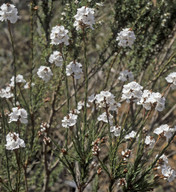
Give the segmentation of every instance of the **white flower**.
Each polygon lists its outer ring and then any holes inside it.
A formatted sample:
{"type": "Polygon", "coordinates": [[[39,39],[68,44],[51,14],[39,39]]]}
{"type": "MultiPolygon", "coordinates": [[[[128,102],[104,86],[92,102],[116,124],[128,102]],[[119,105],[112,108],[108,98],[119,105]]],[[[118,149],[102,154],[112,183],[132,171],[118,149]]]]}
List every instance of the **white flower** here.
{"type": "Polygon", "coordinates": [[[66,115],[62,121],[62,126],[66,128],[68,128],[74,126],[76,124],[78,115],[71,113],[70,112],[67,116],[66,115]]]}
{"type": "Polygon", "coordinates": [[[153,147],[155,143],[155,139],[150,136],[146,136],[145,140],[145,144],[149,146],[149,148],[152,148],[153,147]]]}
{"type": "Polygon", "coordinates": [[[69,45],[69,41],[68,43],[69,38],[68,34],[68,30],[65,29],[64,26],[57,26],[53,27],[50,35],[51,43],[51,44],[58,45],[64,43],[65,45],[69,45]]]}
{"type": "Polygon", "coordinates": [[[134,78],[133,73],[127,70],[123,70],[125,71],[120,72],[120,75],[118,79],[119,80],[123,82],[129,81],[130,82],[134,80],[134,78]]]}
{"type": "Polygon", "coordinates": [[[5,21],[9,20],[11,24],[12,23],[16,23],[16,21],[17,21],[19,17],[18,15],[18,11],[16,7],[14,5],[7,3],[8,4],[3,4],[0,8],[0,21],[5,21]]]}
{"type": "Polygon", "coordinates": [[[13,150],[21,148],[21,147],[24,148],[25,146],[24,140],[23,140],[19,138],[19,134],[18,134],[14,132],[12,134],[11,132],[7,134],[6,137],[6,145],[5,145],[7,150],[13,150]]]}
{"type": "Polygon", "coordinates": [[[49,127],[49,124],[46,122],[42,122],[40,126],[40,132],[42,132],[42,133],[46,131],[46,129],[50,128],[49,127]]]}
{"type": "Polygon", "coordinates": [[[156,104],[155,109],[155,110],[160,111],[160,112],[164,110],[165,106],[165,99],[160,93],[156,92],[152,92],[151,96],[149,97],[147,101],[150,103],[154,104],[155,106],[156,104]]]}
{"type": "Polygon", "coordinates": [[[14,122],[12,121],[16,122],[19,121],[24,124],[27,124],[28,122],[27,115],[28,117],[27,111],[26,110],[22,108],[21,108],[16,107],[12,108],[12,111],[9,115],[10,118],[9,123],[14,122]]]}
{"type": "Polygon", "coordinates": [[[171,73],[165,78],[168,83],[172,84],[171,87],[172,89],[176,89],[176,72],[173,72],[171,73]]]}
{"type": "Polygon", "coordinates": [[[168,131],[164,132],[164,135],[166,138],[167,143],[168,141],[173,135],[175,131],[176,133],[176,125],[174,128],[170,128],[168,131]]]}
{"type": "Polygon", "coordinates": [[[109,120],[110,125],[112,125],[113,121],[113,116],[109,113],[107,118],[107,113],[105,112],[101,114],[97,119],[98,121],[102,121],[106,123],[108,123],[108,118],[109,120]]]}
{"type": "MultiPolygon", "coordinates": [[[[26,83],[26,81],[23,76],[24,75],[20,75],[20,74],[16,76],[16,84],[26,83]]],[[[11,81],[9,85],[10,87],[14,87],[15,85],[15,77],[13,76],[10,81],[11,81]]]]}
{"type": "Polygon", "coordinates": [[[8,86],[4,89],[1,89],[0,92],[0,96],[1,98],[5,98],[8,99],[13,97],[14,96],[12,92],[11,93],[11,88],[12,87],[8,86]]]}
{"type": "Polygon", "coordinates": [[[88,96],[88,102],[93,103],[95,100],[95,95],[93,94],[90,96],[88,96]]]}
{"type": "Polygon", "coordinates": [[[174,170],[169,166],[165,164],[161,167],[161,169],[162,175],[166,177],[169,182],[172,182],[176,177],[176,171],[174,170]]]}
{"type": "Polygon", "coordinates": [[[128,102],[130,102],[130,100],[135,101],[133,102],[137,102],[141,99],[142,93],[142,91],[143,87],[139,85],[139,84],[134,81],[131,82],[123,86],[122,94],[122,98],[120,99],[125,100],[128,102]]]}
{"type": "Polygon", "coordinates": [[[163,154],[159,159],[160,161],[161,159],[164,163],[168,164],[168,160],[167,156],[163,154]]]}
{"type": "Polygon", "coordinates": [[[57,51],[55,51],[50,55],[49,60],[50,63],[54,63],[55,65],[61,67],[63,63],[63,59],[61,53],[57,51]]]}
{"type": "Polygon", "coordinates": [[[144,91],[140,100],[137,104],[142,105],[143,105],[143,107],[147,110],[151,110],[154,105],[155,109],[155,110],[159,111],[163,111],[165,107],[165,99],[160,93],[156,92],[152,92],[148,90],[144,90],[144,91]]]}
{"type": "Polygon", "coordinates": [[[119,137],[121,132],[121,126],[111,126],[110,131],[110,132],[114,133],[114,136],[119,137]]]}
{"type": "MultiPolygon", "coordinates": [[[[84,107],[84,101],[79,101],[77,107],[78,112],[79,111],[83,109],[82,108],[84,107]]],[[[88,109],[90,107],[91,106],[87,103],[86,105],[88,109]]]]}
{"type": "Polygon", "coordinates": [[[154,133],[158,135],[159,135],[165,132],[169,131],[170,128],[169,127],[167,124],[164,124],[154,130],[154,133]]]}
{"type": "Polygon", "coordinates": [[[67,76],[71,76],[73,74],[75,79],[80,79],[81,77],[82,72],[83,74],[82,69],[82,64],[77,62],[70,62],[69,65],[66,66],[66,74],[67,76]]]}
{"type": "Polygon", "coordinates": [[[83,7],[77,9],[77,14],[74,16],[75,20],[75,21],[73,25],[77,28],[75,29],[78,30],[85,26],[85,27],[89,27],[89,28],[93,29],[93,24],[95,24],[94,17],[94,9],[86,7],[87,6],[83,6],[83,7]]]}
{"type": "Polygon", "coordinates": [[[117,113],[117,108],[121,106],[120,103],[117,103],[114,98],[116,97],[111,93],[108,91],[101,91],[99,95],[98,93],[95,97],[95,99],[96,105],[97,103],[100,108],[105,108],[107,106],[110,112],[111,111],[116,111],[117,113]]]}
{"type": "Polygon", "coordinates": [[[130,139],[135,137],[136,136],[136,132],[135,131],[131,131],[130,133],[125,136],[125,139],[130,139]]]}
{"type": "Polygon", "coordinates": [[[122,47],[132,47],[133,44],[136,38],[134,32],[129,28],[125,28],[127,29],[123,29],[120,33],[118,33],[117,39],[116,37],[116,41],[119,41],[118,45],[122,47]]]}
{"type": "Polygon", "coordinates": [[[36,84],[35,83],[31,83],[30,85],[30,82],[28,82],[24,85],[24,89],[29,89],[31,85],[32,87],[36,84]]]}
{"type": "Polygon", "coordinates": [[[121,153],[123,157],[123,160],[127,160],[130,156],[131,154],[131,150],[127,149],[124,149],[126,150],[121,152],[121,153]]]}
{"type": "Polygon", "coordinates": [[[48,82],[51,78],[53,75],[53,74],[50,68],[45,66],[40,66],[40,68],[39,68],[37,73],[40,78],[46,82],[48,82]]]}
{"type": "Polygon", "coordinates": [[[158,135],[163,134],[164,134],[164,137],[165,135],[167,142],[173,135],[175,131],[176,133],[176,125],[174,128],[170,128],[167,124],[163,124],[165,125],[162,125],[154,130],[154,133],[158,135]]]}

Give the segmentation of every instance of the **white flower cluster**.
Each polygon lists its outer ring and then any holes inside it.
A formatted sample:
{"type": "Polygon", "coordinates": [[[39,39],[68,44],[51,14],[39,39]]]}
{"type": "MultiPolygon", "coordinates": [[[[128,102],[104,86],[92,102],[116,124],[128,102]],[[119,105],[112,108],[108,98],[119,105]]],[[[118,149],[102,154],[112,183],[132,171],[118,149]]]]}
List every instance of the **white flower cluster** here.
{"type": "Polygon", "coordinates": [[[9,115],[10,118],[9,123],[14,122],[18,122],[19,121],[24,124],[27,124],[28,122],[27,115],[28,117],[27,111],[25,109],[17,107],[13,107],[15,108],[12,108],[12,111],[9,115]]]}
{"type": "Polygon", "coordinates": [[[119,102],[118,104],[115,100],[115,96],[111,93],[108,91],[101,91],[99,95],[98,93],[95,97],[95,101],[99,108],[104,108],[108,107],[108,110],[111,111],[116,111],[117,113],[117,108],[121,106],[119,102]]]}
{"type": "MultiPolygon", "coordinates": [[[[84,101],[79,101],[77,105],[77,113],[80,113],[80,109],[81,111],[84,106],[84,101]]],[[[86,102],[86,107],[89,108],[91,106],[87,103],[86,102]]]]}
{"type": "Polygon", "coordinates": [[[11,92],[11,88],[12,87],[8,86],[4,89],[1,89],[0,92],[0,96],[1,98],[5,98],[8,99],[13,97],[15,95],[11,92]]]}
{"type": "Polygon", "coordinates": [[[83,74],[82,69],[82,64],[77,62],[72,61],[72,62],[69,63],[66,67],[66,75],[69,76],[74,75],[75,80],[76,79],[80,79],[81,77],[82,72],[83,74]]]}
{"type": "Polygon", "coordinates": [[[113,117],[109,112],[107,117],[107,113],[105,112],[100,115],[99,116],[97,119],[98,121],[102,121],[106,123],[108,123],[108,119],[111,126],[113,123],[113,117]]]}
{"type": "Polygon", "coordinates": [[[24,148],[25,146],[24,140],[23,140],[19,138],[19,134],[18,134],[14,132],[12,134],[11,132],[7,134],[6,137],[6,145],[5,145],[7,150],[13,150],[21,148],[24,148]]]}
{"type": "MultiPolygon", "coordinates": [[[[12,92],[13,89],[15,85],[15,77],[13,76],[10,81],[9,85],[5,88],[0,90],[0,96],[1,98],[5,98],[8,99],[13,97],[14,95],[12,92]]],[[[16,84],[21,85],[19,84],[26,83],[26,81],[23,77],[23,75],[18,74],[16,77],[16,84]]]]}
{"type": "Polygon", "coordinates": [[[162,165],[157,168],[162,170],[161,171],[161,172],[164,177],[164,179],[166,179],[170,182],[172,182],[176,177],[176,171],[170,167],[168,162],[168,158],[163,154],[159,159],[159,163],[162,165]]]}
{"type": "Polygon", "coordinates": [[[55,51],[50,55],[49,60],[50,61],[48,62],[53,63],[57,66],[61,67],[63,64],[63,59],[62,55],[59,51],[55,51]]]}
{"type": "Polygon", "coordinates": [[[176,72],[173,72],[171,73],[165,78],[168,83],[172,84],[171,87],[172,89],[176,89],[176,72]]]}
{"type": "Polygon", "coordinates": [[[76,28],[76,30],[79,30],[83,28],[81,27],[88,27],[92,29],[93,29],[93,24],[95,24],[94,17],[94,9],[86,7],[87,6],[83,6],[83,7],[77,9],[77,14],[74,16],[75,20],[74,25],[76,28]]]}
{"type": "Polygon", "coordinates": [[[143,87],[134,81],[131,82],[123,86],[122,95],[121,99],[124,100],[126,100],[128,102],[132,101],[136,102],[140,101],[142,95],[142,91],[143,87]]]}
{"type": "Polygon", "coordinates": [[[3,4],[0,8],[0,21],[7,21],[7,20],[11,22],[9,23],[16,23],[19,17],[18,15],[18,11],[16,7],[14,5],[7,3],[8,4],[3,4]]]}
{"type": "Polygon", "coordinates": [[[125,161],[129,158],[130,158],[131,152],[131,150],[129,149],[124,149],[126,150],[121,152],[124,162],[125,161]]]}
{"type": "Polygon", "coordinates": [[[154,148],[153,147],[155,144],[155,139],[150,136],[146,136],[145,140],[145,144],[150,148],[154,148]]]}
{"type": "Polygon", "coordinates": [[[114,134],[114,136],[119,137],[121,132],[121,126],[112,126],[111,125],[110,132],[114,134]]]}
{"type": "Polygon", "coordinates": [[[25,86],[24,84],[24,89],[29,89],[29,88],[34,86],[36,84],[34,83],[26,82],[25,86]]]}
{"type": "Polygon", "coordinates": [[[164,110],[165,106],[165,99],[160,93],[156,92],[152,92],[148,90],[144,90],[141,98],[139,102],[138,103],[139,105],[143,105],[143,107],[147,110],[151,110],[153,106],[154,108],[155,106],[155,110],[160,111],[160,112],[164,110]]]}
{"type": "Polygon", "coordinates": [[[40,132],[42,133],[46,131],[49,127],[49,124],[46,122],[42,122],[40,126],[40,132]]]}
{"type": "Polygon", "coordinates": [[[173,135],[175,131],[176,133],[176,125],[174,128],[170,128],[167,124],[164,124],[154,130],[154,133],[158,135],[159,135],[163,134],[166,138],[167,142],[173,135]]]}
{"type": "Polygon", "coordinates": [[[51,141],[50,137],[47,136],[47,129],[49,128],[49,124],[46,122],[42,122],[40,126],[40,130],[38,131],[38,135],[41,137],[43,137],[43,141],[45,145],[50,143],[51,141]]]}
{"type": "Polygon", "coordinates": [[[40,68],[39,68],[37,73],[39,77],[47,83],[51,78],[53,75],[53,74],[50,68],[45,66],[40,66],[40,68]]]}
{"type": "Polygon", "coordinates": [[[126,140],[131,139],[135,137],[137,133],[135,131],[132,131],[124,137],[126,138],[124,139],[128,139],[126,140]]]}
{"type": "Polygon", "coordinates": [[[69,114],[63,118],[62,122],[62,126],[65,128],[73,127],[77,122],[77,119],[78,115],[71,112],[69,114]]]}
{"type": "Polygon", "coordinates": [[[69,45],[69,41],[68,43],[69,38],[68,34],[68,30],[65,29],[64,26],[56,26],[54,27],[53,27],[50,35],[51,43],[51,44],[56,45],[58,45],[64,43],[66,46],[69,45]]]}
{"type": "MultiPolygon", "coordinates": [[[[23,76],[24,75],[18,74],[16,77],[16,84],[26,83],[26,81],[23,76]]],[[[13,76],[10,81],[11,81],[9,85],[11,86],[9,87],[14,87],[15,85],[15,77],[13,76]]]]}
{"type": "Polygon", "coordinates": [[[118,80],[122,81],[123,82],[129,81],[130,82],[134,80],[134,77],[132,72],[127,70],[123,70],[125,71],[120,72],[120,74],[118,78],[118,80]]]}
{"type": "Polygon", "coordinates": [[[116,41],[119,41],[118,45],[122,47],[132,47],[133,44],[136,38],[134,33],[130,28],[126,28],[124,29],[119,33],[118,34],[117,39],[116,37],[116,41]]]}
{"type": "Polygon", "coordinates": [[[172,182],[176,177],[176,171],[169,166],[170,165],[165,164],[161,166],[161,170],[162,174],[165,178],[166,179],[170,182],[172,182]]]}

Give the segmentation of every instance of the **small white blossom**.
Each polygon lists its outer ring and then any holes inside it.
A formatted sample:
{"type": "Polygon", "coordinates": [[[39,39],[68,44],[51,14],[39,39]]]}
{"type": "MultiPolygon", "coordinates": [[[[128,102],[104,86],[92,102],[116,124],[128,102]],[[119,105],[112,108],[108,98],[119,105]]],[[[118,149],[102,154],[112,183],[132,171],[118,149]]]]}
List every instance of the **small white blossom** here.
{"type": "Polygon", "coordinates": [[[46,82],[48,82],[51,78],[53,75],[53,74],[50,68],[45,66],[40,66],[40,67],[37,72],[38,76],[43,80],[46,82]]]}
{"type": "Polygon", "coordinates": [[[166,164],[168,164],[168,160],[167,156],[163,154],[159,159],[160,160],[161,160],[166,164]]]}
{"type": "Polygon", "coordinates": [[[111,93],[108,91],[101,91],[99,95],[98,93],[95,97],[95,101],[97,105],[98,103],[98,107],[103,108],[109,107],[108,108],[108,110],[111,111],[116,111],[117,113],[117,108],[121,106],[119,102],[118,104],[115,100],[115,96],[111,93]]]}
{"type": "Polygon", "coordinates": [[[92,29],[93,29],[93,24],[95,24],[94,17],[94,9],[86,7],[87,6],[83,6],[83,7],[77,9],[77,14],[74,16],[75,20],[74,24],[73,24],[76,28],[76,30],[79,30],[83,28],[81,27],[88,27],[92,29]]]}
{"type": "Polygon", "coordinates": [[[162,125],[154,130],[154,133],[158,135],[163,134],[164,134],[164,137],[165,135],[167,142],[173,135],[175,131],[176,133],[176,125],[174,128],[170,128],[167,124],[163,124],[165,125],[162,125]]]}
{"type": "Polygon", "coordinates": [[[155,110],[159,111],[163,111],[165,107],[165,99],[160,93],[156,92],[152,92],[148,90],[144,90],[144,91],[140,100],[137,104],[142,105],[143,105],[143,107],[147,110],[151,110],[153,106],[154,108],[155,106],[155,110]]]}
{"type": "Polygon", "coordinates": [[[12,108],[12,111],[9,115],[10,118],[9,123],[14,122],[20,121],[21,123],[26,124],[28,123],[27,115],[28,117],[28,115],[26,110],[22,108],[17,107],[13,107],[15,108],[12,108]]]}
{"type": "Polygon", "coordinates": [[[83,74],[82,69],[82,64],[77,62],[70,62],[69,65],[66,66],[66,74],[67,76],[71,76],[73,74],[75,79],[80,79],[81,77],[82,72],[83,74]]]}
{"type": "Polygon", "coordinates": [[[0,96],[1,98],[5,98],[8,99],[13,97],[15,95],[11,92],[11,88],[12,87],[8,86],[4,89],[1,89],[0,92],[0,96]]]}
{"type": "Polygon", "coordinates": [[[158,135],[159,135],[168,131],[169,131],[170,128],[169,127],[167,124],[164,124],[154,130],[154,133],[158,135]]]}
{"type": "Polygon", "coordinates": [[[166,179],[170,182],[172,182],[176,177],[176,171],[172,169],[169,165],[164,164],[161,168],[162,175],[165,176],[166,179]]]}
{"type": "Polygon", "coordinates": [[[74,126],[76,124],[78,115],[71,113],[70,112],[67,116],[66,115],[62,121],[62,125],[64,128],[68,128],[74,126]]]}
{"type": "Polygon", "coordinates": [[[98,121],[102,121],[106,123],[108,123],[108,118],[109,120],[110,125],[112,125],[113,121],[113,116],[109,113],[107,118],[107,113],[105,112],[101,114],[97,119],[98,121]]]}
{"type": "Polygon", "coordinates": [[[167,132],[164,133],[165,138],[166,136],[166,140],[168,143],[168,141],[173,135],[175,131],[176,133],[176,125],[174,128],[170,128],[167,132]]]}
{"type": "Polygon", "coordinates": [[[168,83],[172,84],[171,87],[172,89],[176,89],[176,72],[173,72],[171,73],[165,78],[168,83]]]}
{"type": "Polygon", "coordinates": [[[62,55],[59,51],[55,51],[50,55],[49,60],[50,61],[48,62],[53,63],[57,66],[61,67],[63,64],[63,60],[62,55]]]}
{"type": "Polygon", "coordinates": [[[88,102],[93,103],[95,100],[95,95],[93,94],[90,96],[88,96],[88,102]]]}
{"type": "Polygon", "coordinates": [[[29,89],[31,85],[32,87],[36,84],[35,83],[31,83],[30,85],[30,82],[28,82],[24,85],[24,89],[29,89]]]}
{"type": "MultiPolygon", "coordinates": [[[[85,103],[83,102],[85,101],[79,101],[77,107],[78,112],[79,111],[83,109],[81,108],[83,108],[85,103]]],[[[86,105],[88,109],[90,107],[91,106],[87,103],[86,105]]]]}
{"type": "Polygon", "coordinates": [[[122,98],[120,99],[125,100],[128,102],[130,102],[130,100],[135,101],[133,102],[137,102],[141,99],[142,93],[142,91],[143,87],[139,85],[139,84],[134,81],[131,82],[123,86],[122,94],[122,98]]]}
{"type": "Polygon", "coordinates": [[[115,135],[113,136],[119,137],[121,132],[121,126],[111,126],[110,131],[111,132],[115,135]]]}
{"type": "Polygon", "coordinates": [[[155,139],[150,136],[146,136],[145,140],[145,144],[148,146],[150,147],[148,148],[152,148],[153,147],[155,143],[155,139]]]}
{"type": "Polygon", "coordinates": [[[4,3],[0,8],[0,21],[5,21],[9,20],[11,24],[12,23],[16,23],[19,17],[18,15],[18,11],[16,7],[12,4],[7,3],[7,4],[4,3]]]}
{"type": "Polygon", "coordinates": [[[119,41],[118,45],[122,47],[132,47],[133,44],[136,38],[134,32],[129,28],[125,28],[127,29],[123,29],[120,33],[118,33],[117,39],[116,37],[116,41],[119,41]]]}
{"type": "MultiPolygon", "coordinates": [[[[23,75],[18,74],[16,77],[16,84],[26,83],[26,81],[23,76],[23,75]]],[[[9,85],[10,87],[14,87],[15,85],[15,77],[13,76],[10,81],[11,81],[9,85]]]]}
{"type": "Polygon", "coordinates": [[[13,150],[21,148],[24,148],[25,146],[24,140],[23,140],[19,138],[19,134],[18,134],[14,132],[12,134],[11,132],[7,134],[6,137],[6,145],[5,145],[7,150],[13,150]]]}
{"type": "Polygon", "coordinates": [[[135,131],[131,131],[130,133],[125,136],[125,139],[130,139],[135,137],[136,136],[136,132],[135,131]]]}
{"type": "Polygon", "coordinates": [[[131,150],[129,149],[124,149],[126,150],[121,152],[121,153],[123,157],[123,160],[127,160],[129,158],[131,154],[131,150]]]}
{"type": "Polygon", "coordinates": [[[165,99],[160,93],[156,92],[152,92],[151,96],[148,98],[148,102],[154,104],[155,106],[155,110],[159,111],[160,112],[164,110],[165,106],[165,99]]]}
{"type": "Polygon", "coordinates": [[[118,80],[122,81],[123,82],[129,81],[130,82],[134,80],[134,78],[133,73],[127,70],[123,70],[125,71],[120,72],[120,74],[118,78],[118,80]]]}
{"type": "Polygon", "coordinates": [[[69,45],[69,41],[68,43],[69,38],[68,34],[68,30],[65,29],[64,26],[56,26],[52,28],[51,35],[50,33],[51,44],[58,45],[64,43],[66,46],[69,45]]]}

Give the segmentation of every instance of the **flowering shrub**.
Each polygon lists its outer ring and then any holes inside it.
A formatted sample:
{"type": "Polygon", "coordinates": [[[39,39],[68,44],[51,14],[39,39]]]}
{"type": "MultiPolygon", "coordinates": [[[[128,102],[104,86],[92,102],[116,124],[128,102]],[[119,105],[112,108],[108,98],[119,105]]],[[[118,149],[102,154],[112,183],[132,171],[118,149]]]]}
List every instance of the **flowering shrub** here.
{"type": "Polygon", "coordinates": [[[1,154],[0,191],[20,192],[41,191],[45,192],[68,191],[84,192],[89,191],[95,192],[100,191],[139,192],[157,190],[159,185],[163,184],[159,190],[166,185],[173,185],[176,180],[176,167],[171,158],[174,154],[176,130],[175,112],[176,106],[174,98],[176,83],[175,60],[175,15],[173,2],[143,0],[139,1],[123,0],[125,1],[73,0],[69,1],[45,0],[30,0],[28,8],[26,2],[15,1],[0,5],[0,17],[2,32],[1,36],[9,40],[3,44],[4,54],[2,60],[0,76],[2,83],[0,89],[0,137],[1,141],[0,150],[1,154]],[[11,46],[11,50],[6,49],[11,46]]]}

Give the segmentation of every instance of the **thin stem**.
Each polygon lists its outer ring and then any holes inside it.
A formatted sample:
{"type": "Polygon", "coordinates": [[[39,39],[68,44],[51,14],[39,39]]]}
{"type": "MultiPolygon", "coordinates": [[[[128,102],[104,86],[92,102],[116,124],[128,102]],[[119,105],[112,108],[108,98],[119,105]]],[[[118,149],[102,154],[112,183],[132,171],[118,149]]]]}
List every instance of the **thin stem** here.
{"type": "Polygon", "coordinates": [[[88,89],[88,68],[87,55],[87,51],[86,36],[86,32],[84,27],[83,29],[83,34],[84,50],[84,70],[85,86],[85,91],[84,106],[84,121],[83,136],[83,144],[85,139],[85,135],[87,124],[87,105],[88,89]]]}
{"type": "Polygon", "coordinates": [[[8,22],[8,29],[10,37],[11,44],[12,48],[13,56],[13,60],[12,65],[13,63],[14,77],[14,92],[15,106],[16,106],[17,97],[16,84],[16,78],[17,74],[16,69],[16,57],[15,50],[14,41],[11,28],[11,24],[9,20],[8,22]]]}

